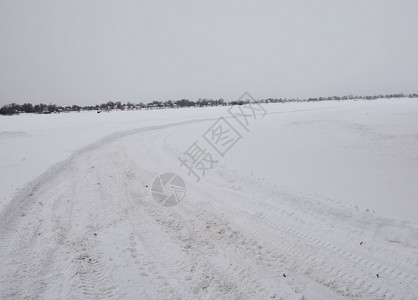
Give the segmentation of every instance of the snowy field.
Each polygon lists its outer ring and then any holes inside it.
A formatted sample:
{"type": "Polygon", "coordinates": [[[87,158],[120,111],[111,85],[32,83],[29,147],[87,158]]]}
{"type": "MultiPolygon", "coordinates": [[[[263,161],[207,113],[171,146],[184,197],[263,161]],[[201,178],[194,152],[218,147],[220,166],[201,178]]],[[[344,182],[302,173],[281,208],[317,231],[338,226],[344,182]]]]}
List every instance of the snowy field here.
{"type": "Polygon", "coordinates": [[[1,189],[0,208],[0,299],[40,298],[49,299],[316,299],[418,299],[418,102],[414,98],[393,100],[271,104],[263,105],[268,114],[249,120],[248,131],[228,114],[228,107],[98,113],[90,112],[43,115],[22,115],[0,118],[1,189]],[[176,207],[164,207],[154,202],[151,188],[155,178],[166,171],[182,176],[186,184],[186,197],[176,207]],[[216,152],[202,136],[223,116],[241,137],[223,156],[216,152]],[[179,161],[195,141],[218,161],[198,181],[179,161]]]}

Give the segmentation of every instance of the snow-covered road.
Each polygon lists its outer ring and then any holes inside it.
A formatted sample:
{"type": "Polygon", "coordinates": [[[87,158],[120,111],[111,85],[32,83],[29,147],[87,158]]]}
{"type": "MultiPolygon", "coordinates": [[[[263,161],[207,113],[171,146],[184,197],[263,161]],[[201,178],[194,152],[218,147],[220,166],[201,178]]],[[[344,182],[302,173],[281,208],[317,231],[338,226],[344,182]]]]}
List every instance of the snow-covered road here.
{"type": "Polygon", "coordinates": [[[124,299],[334,299],[344,298],[381,299],[418,299],[418,223],[379,217],[369,211],[362,211],[325,197],[293,192],[247,173],[235,171],[223,160],[198,183],[179,167],[179,157],[190,144],[183,144],[191,132],[201,133],[217,119],[199,119],[124,130],[84,147],[31,182],[3,207],[0,214],[0,299],[40,298],[53,299],[119,298],[124,299]],[[167,208],[156,203],[152,197],[151,186],[157,175],[170,171],[176,172],[185,179],[187,188],[186,199],[177,206],[167,208]]]}

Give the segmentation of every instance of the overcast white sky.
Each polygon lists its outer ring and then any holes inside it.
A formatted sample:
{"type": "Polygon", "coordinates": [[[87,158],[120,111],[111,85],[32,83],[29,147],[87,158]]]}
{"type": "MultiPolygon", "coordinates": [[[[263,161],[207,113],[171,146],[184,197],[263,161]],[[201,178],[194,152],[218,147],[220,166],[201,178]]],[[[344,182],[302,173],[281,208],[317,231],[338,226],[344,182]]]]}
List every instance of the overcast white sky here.
{"type": "Polygon", "coordinates": [[[202,1],[106,1],[62,1],[0,0],[0,104],[31,102],[86,105],[112,101],[148,102],[154,100],[212,98],[234,100],[247,90],[256,98],[279,97],[312,97],[351,94],[407,93],[418,92],[418,0],[336,0],[234,1],[230,0],[202,1]]]}

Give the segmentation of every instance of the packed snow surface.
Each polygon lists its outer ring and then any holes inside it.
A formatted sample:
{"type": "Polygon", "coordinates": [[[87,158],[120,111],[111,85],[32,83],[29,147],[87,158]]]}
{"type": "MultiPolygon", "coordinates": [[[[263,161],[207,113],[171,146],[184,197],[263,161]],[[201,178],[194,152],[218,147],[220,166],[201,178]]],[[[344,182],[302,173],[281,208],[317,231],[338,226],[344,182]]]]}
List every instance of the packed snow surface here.
{"type": "Polygon", "coordinates": [[[228,107],[138,111],[101,113],[88,112],[51,115],[23,115],[0,118],[1,189],[0,210],[0,299],[38,298],[55,299],[113,298],[123,299],[418,299],[418,101],[410,99],[390,100],[271,104],[262,105],[268,113],[252,119],[247,131],[228,112],[228,107]],[[186,183],[186,196],[178,205],[170,207],[161,206],[154,201],[151,188],[157,176],[167,172],[178,174],[186,183]],[[240,140],[221,156],[203,137],[219,118],[223,117],[240,135],[240,140]],[[180,161],[195,142],[217,162],[197,179],[180,161]]]}

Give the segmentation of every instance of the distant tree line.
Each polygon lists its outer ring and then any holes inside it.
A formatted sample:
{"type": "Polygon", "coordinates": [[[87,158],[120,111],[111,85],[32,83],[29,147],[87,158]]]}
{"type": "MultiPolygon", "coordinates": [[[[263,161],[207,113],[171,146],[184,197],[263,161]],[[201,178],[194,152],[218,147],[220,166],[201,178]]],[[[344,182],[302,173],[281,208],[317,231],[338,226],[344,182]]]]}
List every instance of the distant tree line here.
{"type": "Polygon", "coordinates": [[[145,104],[142,102],[138,104],[134,104],[130,102],[124,103],[117,101],[115,102],[111,101],[93,106],[80,106],[76,105],[68,106],[58,106],[54,104],[39,104],[33,105],[30,103],[19,104],[13,103],[5,105],[0,108],[0,115],[12,115],[22,113],[30,113],[45,114],[67,112],[90,111],[94,110],[98,112],[116,110],[130,110],[153,109],[175,108],[192,107],[217,106],[228,105],[223,99],[214,100],[212,99],[198,99],[197,101],[193,101],[186,99],[180,99],[182,100],[154,101],[145,104]]]}
{"type": "MultiPolygon", "coordinates": [[[[70,112],[90,111],[94,110],[98,112],[116,110],[131,110],[154,109],[180,108],[189,107],[207,107],[214,106],[237,105],[242,105],[248,102],[242,101],[237,101],[227,102],[222,99],[214,100],[212,99],[200,98],[196,101],[186,99],[162,101],[153,101],[146,104],[142,102],[138,104],[134,104],[130,102],[124,103],[117,101],[115,102],[111,101],[93,106],[80,106],[76,105],[68,106],[58,106],[54,104],[39,104],[33,105],[30,103],[19,104],[13,103],[5,105],[0,108],[0,115],[12,115],[22,113],[31,113],[44,114],[70,112]]],[[[352,100],[356,99],[371,100],[386,98],[386,99],[395,98],[418,98],[418,94],[410,94],[406,95],[401,93],[399,94],[395,94],[368,96],[355,96],[351,95],[347,96],[335,96],[303,99],[295,98],[271,98],[256,100],[256,102],[265,103],[305,102],[340,100],[352,100]]]]}
{"type": "Polygon", "coordinates": [[[344,96],[337,96],[325,97],[313,98],[303,99],[301,100],[297,98],[298,99],[278,98],[270,98],[261,100],[261,102],[275,103],[286,102],[294,102],[298,101],[309,102],[319,101],[346,100],[353,100],[357,99],[362,100],[375,100],[380,99],[403,98],[418,98],[418,94],[414,94],[416,93],[406,95],[402,93],[398,94],[391,94],[383,95],[383,94],[371,96],[356,96],[352,95],[344,96]]]}

